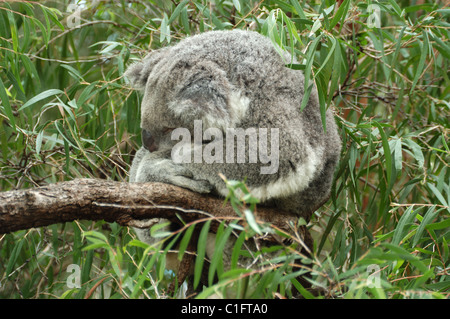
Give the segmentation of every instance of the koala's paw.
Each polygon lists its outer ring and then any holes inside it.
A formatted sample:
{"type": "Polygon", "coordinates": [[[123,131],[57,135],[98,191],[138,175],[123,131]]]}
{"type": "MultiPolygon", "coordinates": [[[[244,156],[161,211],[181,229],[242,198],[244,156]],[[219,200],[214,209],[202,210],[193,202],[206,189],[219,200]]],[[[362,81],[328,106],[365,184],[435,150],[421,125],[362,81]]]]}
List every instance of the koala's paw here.
{"type": "Polygon", "coordinates": [[[209,193],[213,190],[213,186],[206,180],[196,180],[190,170],[183,166],[175,163],[171,160],[167,159],[153,159],[149,158],[138,164],[141,166],[137,174],[138,178],[137,179],[138,182],[148,182],[150,181],[167,183],[182,187],[198,193],[209,193]]]}
{"type": "Polygon", "coordinates": [[[195,192],[204,194],[205,193],[210,193],[213,188],[209,182],[205,180],[196,180],[194,179],[191,171],[183,167],[173,163],[175,166],[170,169],[169,172],[172,173],[167,176],[168,182],[174,185],[189,189],[195,192]]]}
{"type": "Polygon", "coordinates": [[[168,175],[166,176],[167,182],[177,186],[183,187],[198,193],[209,193],[213,190],[213,186],[206,180],[198,180],[194,179],[192,172],[188,169],[182,166],[176,164],[170,161],[172,165],[167,171],[168,175]]]}
{"type": "Polygon", "coordinates": [[[204,194],[209,193],[213,190],[212,186],[208,181],[204,180],[196,180],[188,178],[181,176],[175,176],[171,177],[171,184],[173,184],[181,187],[186,188],[195,192],[204,194]]]}

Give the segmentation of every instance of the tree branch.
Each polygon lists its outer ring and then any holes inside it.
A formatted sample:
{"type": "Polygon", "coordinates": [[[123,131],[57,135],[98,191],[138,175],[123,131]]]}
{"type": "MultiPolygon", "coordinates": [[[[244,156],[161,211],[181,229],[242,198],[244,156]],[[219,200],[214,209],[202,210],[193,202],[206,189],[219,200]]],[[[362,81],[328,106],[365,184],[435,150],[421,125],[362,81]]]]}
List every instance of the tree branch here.
{"type": "MultiPolygon", "coordinates": [[[[163,218],[180,223],[177,215],[181,215],[185,222],[189,222],[207,217],[221,219],[238,217],[230,204],[224,205],[224,199],[195,193],[185,189],[171,185],[159,183],[134,183],[118,182],[96,179],[76,179],[68,182],[62,182],[32,189],[9,191],[0,193],[0,233],[7,233],[19,230],[78,220],[104,220],[108,222],[116,222],[124,226],[143,227],[141,220],[152,218],[163,218]]],[[[273,209],[258,206],[256,217],[260,220],[271,223],[282,230],[289,231],[289,221],[297,222],[297,216],[273,209]]]]}

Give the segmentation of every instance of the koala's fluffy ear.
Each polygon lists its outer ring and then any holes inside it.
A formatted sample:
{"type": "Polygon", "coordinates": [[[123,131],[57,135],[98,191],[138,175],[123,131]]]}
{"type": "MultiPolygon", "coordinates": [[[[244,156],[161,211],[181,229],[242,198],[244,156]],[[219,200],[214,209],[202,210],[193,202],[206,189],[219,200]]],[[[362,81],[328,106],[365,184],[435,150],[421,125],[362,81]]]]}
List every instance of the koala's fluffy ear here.
{"type": "Polygon", "coordinates": [[[162,59],[166,51],[165,47],[164,49],[161,49],[153,51],[146,56],[140,61],[130,65],[124,74],[125,77],[129,80],[131,84],[135,89],[142,90],[144,89],[148,78],[155,65],[162,59]]]}
{"type": "Polygon", "coordinates": [[[172,111],[181,118],[188,121],[192,121],[197,119],[202,120],[207,126],[216,127],[226,126],[229,118],[229,113],[227,107],[231,88],[224,71],[219,68],[217,64],[207,61],[202,61],[193,66],[185,75],[184,79],[177,85],[173,102],[168,106],[172,111]]]}
{"type": "Polygon", "coordinates": [[[124,75],[130,82],[133,87],[140,90],[144,89],[148,75],[149,74],[145,75],[143,74],[144,64],[141,60],[141,62],[134,63],[128,67],[128,68],[124,74],[124,75]]]}

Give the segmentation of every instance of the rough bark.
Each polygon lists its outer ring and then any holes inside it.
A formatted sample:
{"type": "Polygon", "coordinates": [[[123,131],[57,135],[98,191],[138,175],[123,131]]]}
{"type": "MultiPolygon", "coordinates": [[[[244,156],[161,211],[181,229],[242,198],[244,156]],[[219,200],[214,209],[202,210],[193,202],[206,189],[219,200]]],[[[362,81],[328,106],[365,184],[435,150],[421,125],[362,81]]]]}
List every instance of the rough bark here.
{"type": "MultiPolygon", "coordinates": [[[[116,222],[124,226],[140,226],[140,220],[151,218],[165,218],[175,222],[180,222],[176,214],[181,215],[184,221],[188,222],[209,217],[220,219],[238,217],[229,204],[224,205],[224,199],[199,194],[171,185],[159,183],[135,183],[117,182],[95,179],[76,179],[72,181],[58,183],[31,189],[0,192],[0,233],[7,233],[19,230],[78,220],[104,220],[108,222],[116,222]]],[[[268,208],[258,207],[256,217],[260,220],[269,222],[283,230],[289,230],[288,221],[296,221],[297,217],[287,213],[268,208]]]]}

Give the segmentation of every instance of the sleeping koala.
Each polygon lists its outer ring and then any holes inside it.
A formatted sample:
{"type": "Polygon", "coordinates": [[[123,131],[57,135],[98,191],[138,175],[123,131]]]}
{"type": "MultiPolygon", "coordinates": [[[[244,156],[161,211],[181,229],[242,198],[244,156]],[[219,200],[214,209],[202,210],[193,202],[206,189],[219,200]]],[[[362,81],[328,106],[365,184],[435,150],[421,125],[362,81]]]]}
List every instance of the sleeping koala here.
{"type": "MultiPolygon", "coordinates": [[[[141,109],[141,122],[143,146],[136,154],[130,170],[130,182],[161,182],[173,184],[201,193],[214,193],[225,197],[228,192],[219,172],[229,180],[245,180],[250,191],[262,204],[269,205],[294,213],[308,221],[313,211],[328,200],[334,171],[339,158],[341,143],[332,112],[326,112],[326,132],[324,132],[319,107],[317,91],[313,89],[306,107],[300,111],[301,102],[305,91],[303,72],[286,67],[292,60],[289,54],[280,55],[269,39],[253,31],[234,30],[230,31],[211,31],[187,38],[172,46],[153,51],[141,61],[130,66],[125,75],[135,88],[142,90],[144,94],[141,109]]],[[[147,230],[136,229],[138,236],[142,241],[150,243],[154,241],[147,230]]],[[[164,221],[156,218],[155,223],[164,221]]]]}

